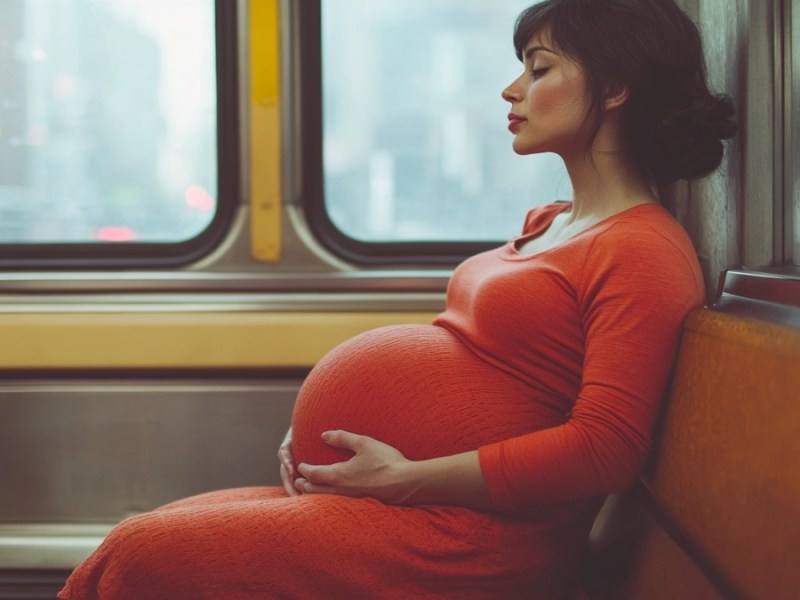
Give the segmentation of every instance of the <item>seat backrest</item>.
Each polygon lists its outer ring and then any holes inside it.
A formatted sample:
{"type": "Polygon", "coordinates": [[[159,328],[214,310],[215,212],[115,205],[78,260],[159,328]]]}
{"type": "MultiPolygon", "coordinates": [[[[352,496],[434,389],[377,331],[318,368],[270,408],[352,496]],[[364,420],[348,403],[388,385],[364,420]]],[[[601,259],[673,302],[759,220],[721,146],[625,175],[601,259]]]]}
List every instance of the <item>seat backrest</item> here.
{"type": "Polygon", "coordinates": [[[671,391],[664,410],[651,461],[637,488],[637,494],[647,510],[643,521],[637,529],[630,563],[622,582],[611,597],[627,600],[746,598],[772,600],[800,598],[800,329],[702,308],[687,318],[671,391]]]}

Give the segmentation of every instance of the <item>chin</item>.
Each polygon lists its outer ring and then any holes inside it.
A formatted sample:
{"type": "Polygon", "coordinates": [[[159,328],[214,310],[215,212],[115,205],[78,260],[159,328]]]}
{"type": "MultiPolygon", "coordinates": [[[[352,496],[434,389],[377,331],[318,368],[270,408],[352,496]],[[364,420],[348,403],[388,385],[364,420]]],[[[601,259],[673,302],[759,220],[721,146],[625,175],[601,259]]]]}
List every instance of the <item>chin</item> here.
{"type": "Polygon", "coordinates": [[[542,147],[533,147],[529,145],[518,144],[514,143],[512,146],[513,151],[517,154],[521,156],[540,154],[548,152],[552,152],[552,150],[542,147]]]}

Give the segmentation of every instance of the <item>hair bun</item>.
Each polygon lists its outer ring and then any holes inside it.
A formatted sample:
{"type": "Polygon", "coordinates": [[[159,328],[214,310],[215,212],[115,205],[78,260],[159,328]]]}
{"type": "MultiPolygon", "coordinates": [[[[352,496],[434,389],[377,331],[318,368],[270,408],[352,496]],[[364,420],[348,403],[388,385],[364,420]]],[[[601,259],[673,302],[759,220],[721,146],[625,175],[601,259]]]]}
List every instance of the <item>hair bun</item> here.
{"type": "Polygon", "coordinates": [[[648,163],[655,181],[660,184],[667,184],[679,179],[696,179],[707,175],[716,169],[721,162],[724,151],[723,140],[732,138],[737,132],[736,111],[732,99],[727,96],[715,96],[707,93],[699,98],[695,98],[666,113],[654,129],[646,163],[648,163]]]}

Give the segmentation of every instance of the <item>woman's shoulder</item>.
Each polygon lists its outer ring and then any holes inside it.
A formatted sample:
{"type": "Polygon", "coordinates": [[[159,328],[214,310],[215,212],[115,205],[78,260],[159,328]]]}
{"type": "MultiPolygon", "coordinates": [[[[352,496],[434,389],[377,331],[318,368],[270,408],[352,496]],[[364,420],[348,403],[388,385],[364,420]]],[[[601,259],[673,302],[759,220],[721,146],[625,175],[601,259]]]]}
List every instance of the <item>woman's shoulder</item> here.
{"type": "Polygon", "coordinates": [[[638,254],[639,251],[649,254],[660,251],[668,252],[672,249],[695,256],[694,246],[688,234],[681,224],[661,205],[653,203],[638,205],[619,213],[600,223],[595,238],[595,247],[603,247],[606,251],[622,250],[638,254]]]}
{"type": "Polygon", "coordinates": [[[585,257],[584,270],[584,280],[606,282],[610,277],[636,287],[638,282],[647,282],[648,289],[655,287],[671,288],[684,287],[700,296],[703,292],[702,275],[696,251],[688,234],[679,222],[661,205],[653,204],[634,207],[608,220],[598,230],[585,257]],[[674,285],[654,285],[658,283],[674,285]]]}

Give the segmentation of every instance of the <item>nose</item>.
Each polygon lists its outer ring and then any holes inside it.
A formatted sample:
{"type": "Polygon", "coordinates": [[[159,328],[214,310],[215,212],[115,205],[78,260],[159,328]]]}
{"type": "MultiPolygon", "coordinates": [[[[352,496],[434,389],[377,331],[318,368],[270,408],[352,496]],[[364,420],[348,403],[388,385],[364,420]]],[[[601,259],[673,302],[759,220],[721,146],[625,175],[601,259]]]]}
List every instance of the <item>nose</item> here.
{"type": "Polygon", "coordinates": [[[518,81],[516,79],[502,91],[501,96],[506,102],[512,103],[520,100],[520,92],[517,85],[518,81]]]}

